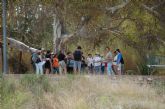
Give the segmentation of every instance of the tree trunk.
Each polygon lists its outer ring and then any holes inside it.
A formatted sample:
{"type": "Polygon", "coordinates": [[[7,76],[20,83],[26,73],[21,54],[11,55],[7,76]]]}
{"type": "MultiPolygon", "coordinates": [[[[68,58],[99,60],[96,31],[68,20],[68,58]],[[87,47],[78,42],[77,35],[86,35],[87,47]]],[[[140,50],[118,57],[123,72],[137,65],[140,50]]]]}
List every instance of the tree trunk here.
{"type": "Polygon", "coordinates": [[[59,46],[61,39],[61,31],[62,27],[58,18],[57,19],[57,15],[54,15],[53,18],[54,18],[53,25],[53,41],[54,49],[54,53],[57,53],[59,51],[60,47],[59,46]]]}
{"type": "MultiPolygon", "coordinates": [[[[2,69],[3,65],[2,67],[3,63],[3,57],[2,52],[3,54],[2,49],[0,46],[0,61],[1,59],[0,63],[0,67],[1,71],[2,69]]],[[[3,71],[2,70],[2,72],[3,72],[3,71]]]]}

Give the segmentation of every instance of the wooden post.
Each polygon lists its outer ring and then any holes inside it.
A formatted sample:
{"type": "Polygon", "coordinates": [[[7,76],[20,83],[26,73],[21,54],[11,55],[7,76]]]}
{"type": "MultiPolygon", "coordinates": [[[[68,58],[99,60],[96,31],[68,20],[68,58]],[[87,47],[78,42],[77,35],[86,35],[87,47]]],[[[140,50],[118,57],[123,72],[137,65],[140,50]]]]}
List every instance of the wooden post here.
{"type": "Polygon", "coordinates": [[[0,73],[2,71],[3,72],[2,68],[3,62],[2,63],[3,60],[2,53],[3,55],[2,50],[2,46],[0,44],[0,71],[1,69],[0,73]]]}
{"type": "Polygon", "coordinates": [[[22,51],[20,51],[19,58],[19,73],[22,73],[21,70],[22,58],[22,51]]]}

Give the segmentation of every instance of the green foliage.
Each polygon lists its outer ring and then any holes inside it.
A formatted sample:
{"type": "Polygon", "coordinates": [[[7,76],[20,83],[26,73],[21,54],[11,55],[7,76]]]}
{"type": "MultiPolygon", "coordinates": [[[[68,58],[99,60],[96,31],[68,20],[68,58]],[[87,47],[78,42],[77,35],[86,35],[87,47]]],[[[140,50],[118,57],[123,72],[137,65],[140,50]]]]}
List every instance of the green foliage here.
{"type": "Polygon", "coordinates": [[[142,75],[150,75],[151,73],[151,72],[145,63],[139,63],[138,66],[139,70],[142,75]]]}
{"type": "Polygon", "coordinates": [[[27,91],[23,90],[21,86],[18,83],[18,81],[15,81],[15,80],[11,78],[9,79],[6,77],[2,77],[1,79],[0,77],[1,81],[1,103],[2,109],[9,109],[13,108],[13,109],[20,106],[21,105],[22,105],[28,101],[29,97],[28,99],[29,93],[28,95],[27,91]]]}

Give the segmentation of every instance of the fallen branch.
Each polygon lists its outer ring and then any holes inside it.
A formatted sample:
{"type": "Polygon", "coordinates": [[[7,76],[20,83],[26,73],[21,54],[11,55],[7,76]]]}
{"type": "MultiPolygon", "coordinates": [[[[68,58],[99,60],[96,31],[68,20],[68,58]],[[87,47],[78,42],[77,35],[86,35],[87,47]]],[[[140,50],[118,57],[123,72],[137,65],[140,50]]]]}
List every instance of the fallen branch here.
{"type": "Polygon", "coordinates": [[[7,37],[8,42],[10,47],[15,48],[21,51],[29,52],[33,52],[37,51],[37,49],[29,46],[22,42],[12,38],[9,38],[7,37]]]}

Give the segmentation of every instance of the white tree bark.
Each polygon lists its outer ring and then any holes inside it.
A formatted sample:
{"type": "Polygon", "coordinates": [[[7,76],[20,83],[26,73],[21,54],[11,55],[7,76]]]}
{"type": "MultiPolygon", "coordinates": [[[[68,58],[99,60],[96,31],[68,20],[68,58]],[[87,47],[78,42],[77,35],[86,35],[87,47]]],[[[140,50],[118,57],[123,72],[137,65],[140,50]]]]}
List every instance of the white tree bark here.
{"type": "Polygon", "coordinates": [[[130,1],[131,0],[123,0],[125,1],[121,4],[113,7],[106,7],[107,12],[108,11],[111,11],[112,14],[118,10],[126,6],[130,1]]]}
{"type": "Polygon", "coordinates": [[[53,18],[53,41],[54,49],[54,53],[57,53],[59,49],[59,44],[62,34],[61,36],[61,31],[62,27],[59,20],[55,14],[53,16],[54,20],[53,18]]]}
{"type": "Polygon", "coordinates": [[[8,42],[10,47],[17,49],[21,51],[30,52],[36,52],[37,50],[37,49],[29,46],[22,42],[12,38],[7,38],[8,42]]]}

